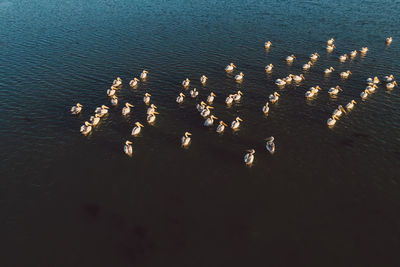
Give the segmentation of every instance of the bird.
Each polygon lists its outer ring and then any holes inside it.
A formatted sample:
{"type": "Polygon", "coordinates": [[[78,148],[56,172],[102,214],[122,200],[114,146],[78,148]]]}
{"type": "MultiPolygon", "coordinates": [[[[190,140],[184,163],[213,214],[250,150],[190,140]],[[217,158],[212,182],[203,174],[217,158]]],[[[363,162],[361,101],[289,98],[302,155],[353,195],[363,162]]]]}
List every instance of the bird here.
{"type": "Polygon", "coordinates": [[[318,85],[315,87],[311,87],[307,92],[306,90],[305,97],[307,98],[311,98],[317,94],[321,89],[318,85]]]}
{"type": "Polygon", "coordinates": [[[139,79],[135,77],[134,79],[129,82],[129,84],[132,88],[133,87],[137,86],[139,81],[141,81],[139,79]]]}
{"type": "Polygon", "coordinates": [[[275,151],[275,147],[274,138],[272,135],[271,137],[264,139],[268,142],[266,144],[266,148],[272,155],[275,151]]]}
{"type": "Polygon", "coordinates": [[[231,63],[225,67],[225,71],[228,72],[230,72],[234,70],[235,67],[236,69],[236,66],[232,63],[231,63]]]}
{"type": "Polygon", "coordinates": [[[108,113],[108,109],[110,108],[104,105],[100,106],[102,107],[97,107],[95,110],[95,114],[99,114],[101,117],[108,113]]]}
{"type": "Polygon", "coordinates": [[[386,82],[390,82],[394,80],[394,76],[392,74],[388,76],[384,76],[385,83],[386,82]]]}
{"type": "Polygon", "coordinates": [[[296,57],[292,54],[286,57],[286,61],[289,63],[293,62],[293,61],[296,57]]]}
{"type": "Polygon", "coordinates": [[[343,91],[343,89],[342,89],[338,86],[334,87],[333,87],[328,90],[328,93],[332,96],[336,95],[340,92],[338,91],[343,91]]]}
{"type": "Polygon", "coordinates": [[[149,123],[153,123],[155,121],[156,117],[155,115],[160,113],[157,112],[155,111],[147,115],[147,122],[149,123]]]}
{"type": "Polygon", "coordinates": [[[133,152],[132,143],[132,142],[128,140],[125,142],[124,149],[124,153],[129,156],[131,157],[133,152]]]}
{"type": "Polygon", "coordinates": [[[296,82],[300,82],[304,80],[305,80],[305,78],[303,74],[299,74],[301,75],[295,75],[293,76],[293,80],[296,82]]]}
{"type": "Polygon", "coordinates": [[[342,105],[340,105],[337,107],[338,108],[334,110],[332,114],[332,116],[341,117],[343,113],[347,113],[346,112],[342,105]]]}
{"type": "Polygon", "coordinates": [[[125,107],[123,107],[122,111],[122,115],[126,115],[130,113],[131,109],[129,108],[134,107],[133,105],[127,102],[126,104],[125,102],[125,107]]]}
{"type": "Polygon", "coordinates": [[[214,121],[214,119],[219,119],[213,115],[209,116],[204,122],[204,126],[208,127],[213,125],[214,121]]]}
{"type": "Polygon", "coordinates": [[[354,108],[354,104],[356,104],[356,101],[355,100],[351,100],[346,106],[346,108],[349,112],[350,111],[354,108]]]}
{"type": "Polygon", "coordinates": [[[313,61],[316,61],[320,55],[318,53],[314,53],[310,55],[310,59],[313,61]]]}
{"type": "Polygon", "coordinates": [[[342,72],[340,73],[340,77],[344,79],[348,78],[350,74],[352,74],[350,70],[346,70],[348,71],[342,72]]]}
{"type": "Polygon", "coordinates": [[[342,62],[342,63],[346,61],[348,59],[348,55],[346,54],[342,55],[339,57],[340,62],[342,62]]]}
{"type": "Polygon", "coordinates": [[[242,94],[243,96],[243,94],[240,90],[238,91],[237,92],[237,93],[233,95],[234,102],[235,101],[240,101],[241,97],[242,94]]]}
{"type": "Polygon", "coordinates": [[[335,68],[331,67],[324,70],[325,75],[326,74],[329,74],[335,70],[333,69],[335,68]]]}
{"type": "Polygon", "coordinates": [[[219,123],[219,124],[216,129],[217,134],[218,133],[220,133],[224,132],[225,127],[229,126],[226,124],[221,120],[219,123]]]}
{"type": "Polygon", "coordinates": [[[245,154],[244,159],[245,164],[249,166],[252,165],[253,161],[254,161],[254,157],[255,151],[254,149],[247,150],[248,153],[245,154]]]}
{"type": "Polygon", "coordinates": [[[117,79],[113,81],[113,83],[112,87],[118,88],[119,87],[122,85],[122,79],[119,77],[117,77],[117,79]]]}
{"type": "Polygon", "coordinates": [[[197,104],[197,106],[196,107],[199,112],[200,112],[206,107],[206,103],[202,101],[200,102],[202,103],[197,104]]]}
{"type": "Polygon", "coordinates": [[[367,98],[369,93],[368,90],[364,89],[366,90],[362,91],[362,94],[361,92],[360,96],[363,100],[367,98]]]}
{"type": "Polygon", "coordinates": [[[200,115],[205,118],[205,117],[209,116],[211,112],[210,109],[214,109],[213,107],[209,106],[205,106],[203,110],[201,111],[200,115]]]}
{"type": "Polygon", "coordinates": [[[195,87],[194,90],[193,88],[190,92],[190,96],[193,98],[196,98],[197,97],[199,93],[195,87]]]}
{"type": "Polygon", "coordinates": [[[335,42],[334,38],[332,38],[327,41],[327,45],[331,46],[332,44],[333,46],[334,40],[335,42]]]}
{"type": "Polygon", "coordinates": [[[216,96],[212,91],[209,96],[208,96],[206,101],[207,101],[208,104],[212,104],[214,100],[214,99],[216,96]]]}
{"type": "Polygon", "coordinates": [[[274,94],[270,94],[269,99],[270,102],[273,103],[277,102],[279,98],[280,95],[276,92],[272,93],[274,94]]]}
{"type": "Polygon", "coordinates": [[[387,37],[385,41],[387,45],[390,45],[392,42],[392,37],[388,37],[388,39],[387,37]]]}
{"type": "Polygon", "coordinates": [[[272,63],[268,65],[265,67],[266,74],[267,73],[271,73],[274,66],[272,63]]]}
{"type": "Polygon", "coordinates": [[[226,96],[225,103],[228,105],[232,104],[233,100],[234,100],[233,97],[235,95],[231,94],[227,97],[226,96]]]}
{"type": "Polygon", "coordinates": [[[243,80],[244,76],[243,72],[241,72],[234,77],[234,79],[237,81],[235,82],[239,82],[243,80]]]}
{"type": "Polygon", "coordinates": [[[284,80],[286,84],[290,84],[292,82],[294,75],[293,74],[289,74],[288,76],[283,79],[284,80]]]}
{"type": "Polygon", "coordinates": [[[99,114],[95,114],[95,115],[90,117],[90,123],[93,125],[91,126],[95,126],[99,123],[100,119],[100,115],[99,114]]]}
{"type": "Polygon", "coordinates": [[[269,102],[266,102],[264,106],[262,107],[262,111],[264,114],[268,114],[269,110],[269,102]]]}
{"type": "Polygon", "coordinates": [[[185,89],[186,88],[190,86],[190,79],[186,78],[182,83],[182,85],[185,89]]]}
{"type": "Polygon", "coordinates": [[[267,49],[269,49],[272,45],[271,41],[268,41],[264,43],[264,47],[267,49]]]}
{"type": "Polygon", "coordinates": [[[111,100],[110,100],[112,105],[115,106],[118,104],[118,100],[117,96],[113,95],[111,98],[111,100]]]}
{"type": "Polygon", "coordinates": [[[92,129],[92,124],[86,121],[85,121],[84,125],[81,126],[80,131],[83,135],[86,135],[90,133],[92,129]]]}
{"type": "Polygon", "coordinates": [[[205,75],[202,75],[200,79],[201,84],[204,86],[206,83],[208,79],[205,75]]]}
{"type": "Polygon", "coordinates": [[[136,122],[135,125],[136,125],[133,129],[131,133],[131,135],[136,136],[141,132],[141,127],[144,127],[140,122],[136,122]]]}
{"type": "Polygon", "coordinates": [[[368,51],[369,50],[368,47],[363,47],[360,49],[360,53],[362,54],[366,54],[368,51]]]}
{"type": "Polygon", "coordinates": [[[244,120],[240,119],[242,118],[236,117],[234,121],[232,121],[231,126],[232,129],[234,130],[239,129],[240,126],[240,122],[244,120]]]}
{"type": "Polygon", "coordinates": [[[339,120],[339,118],[333,115],[333,116],[328,119],[327,121],[327,125],[330,126],[334,126],[337,120],[339,120]]]}
{"type": "Polygon", "coordinates": [[[182,103],[184,99],[185,95],[182,93],[181,92],[177,98],[176,99],[177,104],[178,103],[182,103]]]}
{"type": "Polygon", "coordinates": [[[153,104],[152,103],[148,109],[147,108],[146,114],[149,115],[153,114],[157,108],[157,106],[153,104]]]}
{"type": "Polygon", "coordinates": [[[107,90],[107,94],[110,98],[111,97],[114,95],[115,95],[116,91],[115,88],[114,90],[112,86],[111,88],[107,90]]]}
{"type": "Polygon", "coordinates": [[[79,103],[75,104],[77,105],[71,107],[71,110],[70,110],[73,115],[77,115],[77,114],[81,113],[82,109],[83,106],[79,103]]]}
{"type": "Polygon", "coordinates": [[[150,100],[151,94],[147,93],[146,92],[143,98],[143,101],[146,105],[150,103],[150,100]]]}
{"type": "Polygon", "coordinates": [[[369,93],[374,93],[376,89],[378,86],[375,84],[371,85],[368,85],[366,88],[366,89],[368,92],[369,93]]]}
{"type": "Polygon", "coordinates": [[[181,139],[181,145],[182,147],[186,147],[190,144],[191,140],[192,139],[188,136],[192,135],[191,133],[187,132],[185,132],[183,137],[181,139]]]}
{"type": "Polygon", "coordinates": [[[149,72],[145,70],[144,69],[140,75],[140,78],[143,80],[147,79],[148,73],[149,72]]]}
{"type": "Polygon", "coordinates": [[[397,82],[395,81],[391,82],[386,84],[386,88],[390,90],[391,89],[392,89],[396,86],[398,86],[397,82]]]}
{"type": "Polygon", "coordinates": [[[302,70],[309,70],[311,67],[313,63],[310,61],[308,62],[305,64],[304,64],[302,68],[304,69],[302,70]]]}
{"type": "Polygon", "coordinates": [[[358,55],[356,54],[358,53],[357,50],[354,50],[350,52],[350,56],[353,58],[358,55]]]}
{"type": "Polygon", "coordinates": [[[379,84],[380,82],[379,78],[376,76],[372,79],[373,78],[368,78],[366,81],[368,85],[379,84]]]}
{"type": "Polygon", "coordinates": [[[332,52],[336,47],[333,43],[332,45],[327,45],[326,49],[328,53],[332,52]]]}
{"type": "Polygon", "coordinates": [[[283,79],[276,79],[275,82],[275,84],[279,86],[280,87],[282,87],[286,85],[286,81],[283,79]]]}

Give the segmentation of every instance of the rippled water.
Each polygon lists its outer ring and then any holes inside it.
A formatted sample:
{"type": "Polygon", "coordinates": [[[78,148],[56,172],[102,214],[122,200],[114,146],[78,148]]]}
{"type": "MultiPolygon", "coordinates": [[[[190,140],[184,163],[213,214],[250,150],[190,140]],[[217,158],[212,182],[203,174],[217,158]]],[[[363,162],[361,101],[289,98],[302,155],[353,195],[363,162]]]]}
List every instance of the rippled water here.
{"type": "Polygon", "coordinates": [[[400,169],[400,95],[398,87],[389,92],[382,84],[365,102],[358,96],[364,88],[366,78],[391,74],[400,77],[399,1],[163,1],[78,1],[12,0],[0,2],[0,77],[1,135],[0,188],[2,248],[6,248],[2,266],[267,266],[399,266],[398,251],[400,247],[399,191],[400,169]],[[212,91],[217,95],[213,113],[228,123],[238,116],[244,119],[239,131],[226,130],[223,135],[217,135],[214,128],[206,129],[194,106],[212,91]],[[110,103],[105,91],[118,75],[125,82],[118,94],[120,102],[89,136],[83,137],[78,130],[98,106],[110,103]],[[306,81],[279,89],[273,84],[275,79],[302,72],[301,67],[315,51],[322,56],[305,75],[306,81]],[[358,101],[353,111],[345,116],[330,130],[325,121],[338,104],[344,105],[352,99],[358,101]],[[154,126],[145,124],[145,106],[141,99],[145,92],[149,92],[160,113],[154,126]],[[188,76],[200,93],[197,100],[188,98],[179,106],[174,100],[180,91],[190,94],[179,85],[188,76]],[[246,75],[243,83],[238,84],[223,69],[231,61],[246,75]],[[338,56],[368,45],[369,53],[339,64],[338,56]],[[272,105],[268,117],[262,114],[261,107],[276,89],[281,95],[279,103],[272,105]],[[144,69],[149,70],[149,79],[134,89],[128,87],[128,81],[144,69]],[[244,92],[242,100],[228,109],[224,102],[225,96],[238,90],[244,92]],[[255,163],[250,169],[243,164],[245,149],[255,148],[255,163]],[[304,93],[309,87],[319,84],[323,89],[314,100],[305,100],[304,93]],[[266,152],[264,137],[275,136],[277,149],[273,156],[266,152]],[[181,149],[179,141],[185,130],[193,133],[190,149],[181,149]],[[133,140],[134,154],[131,159],[122,154],[123,142],[133,140]],[[146,125],[138,138],[129,136],[135,120],[146,125]],[[339,84],[345,91],[336,98],[329,97],[326,90],[339,84]],[[126,100],[135,105],[131,115],[122,118],[121,109],[126,100]],[[77,101],[84,105],[82,114],[76,117],[70,115],[69,110],[77,101]],[[337,49],[329,55],[325,50],[326,41],[334,36],[337,49]],[[290,67],[283,59],[292,52],[297,58],[290,67]],[[337,74],[348,69],[354,73],[346,81],[337,74]],[[200,86],[199,77],[204,74],[210,78],[206,86],[200,86]],[[276,66],[268,76],[263,69],[270,62],[276,66]],[[326,78],[323,69],[332,66],[337,70],[326,78]],[[267,52],[262,45],[270,39],[274,46],[267,52]],[[393,43],[386,47],[384,39],[393,35],[393,43]]]}

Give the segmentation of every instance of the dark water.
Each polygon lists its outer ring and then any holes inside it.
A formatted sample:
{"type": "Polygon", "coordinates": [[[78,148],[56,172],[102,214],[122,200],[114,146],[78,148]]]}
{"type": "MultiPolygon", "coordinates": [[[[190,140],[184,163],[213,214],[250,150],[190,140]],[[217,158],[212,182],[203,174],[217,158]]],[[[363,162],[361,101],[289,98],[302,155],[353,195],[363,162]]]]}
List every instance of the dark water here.
{"type": "Polygon", "coordinates": [[[400,78],[399,1],[118,1],[0,0],[0,133],[1,137],[0,200],[1,266],[399,266],[400,232],[400,93],[398,88],[388,92],[382,85],[364,102],[359,97],[367,77],[392,74],[400,78]],[[179,106],[174,99],[182,89],[180,83],[186,77],[190,78],[204,100],[211,90],[217,94],[214,114],[228,123],[237,115],[244,119],[240,131],[234,133],[229,129],[221,136],[204,126],[193,105],[199,101],[188,98],[179,106]],[[87,138],[78,133],[80,126],[100,104],[110,104],[105,90],[118,75],[125,83],[118,95],[121,101],[87,138]],[[306,81],[297,86],[291,85],[280,91],[281,97],[265,118],[260,110],[269,94],[276,90],[274,80],[292,73],[298,74],[312,52],[319,52],[320,58],[312,69],[305,73],[306,81]],[[141,100],[145,92],[149,92],[160,113],[154,126],[145,125],[141,136],[132,139],[130,132],[135,121],[145,122],[145,106],[141,100]],[[343,117],[332,130],[326,126],[326,120],[338,104],[344,105],[352,99],[359,101],[353,112],[343,117]],[[232,61],[246,74],[244,83],[237,84],[222,69],[232,61]],[[363,46],[369,46],[368,54],[340,64],[337,57],[363,46]],[[143,69],[149,70],[149,79],[134,91],[126,84],[143,69]],[[238,89],[244,92],[241,102],[227,109],[223,98],[238,89]],[[304,100],[304,91],[318,83],[323,89],[313,101],[304,100]],[[255,165],[248,169],[243,162],[245,149],[256,149],[255,165]],[[276,138],[277,151],[272,157],[265,149],[264,138],[272,135],[276,138]],[[179,139],[186,130],[193,133],[191,147],[186,150],[180,148],[179,139]],[[122,153],[123,142],[128,138],[134,141],[134,156],[130,159],[122,153]],[[124,119],[121,114],[122,103],[127,101],[135,105],[132,114],[124,119]],[[327,88],[340,84],[345,91],[336,98],[329,98],[327,88]],[[83,113],[77,117],[71,116],[68,109],[77,102],[84,104],[83,113]],[[331,37],[335,37],[337,49],[331,55],[325,52],[325,42],[331,37]],[[347,81],[340,80],[338,73],[349,68],[353,74],[347,81]],[[289,67],[283,59],[293,52],[298,59],[289,67]],[[330,65],[337,69],[328,79],[321,72],[330,65]],[[275,65],[273,73],[266,76],[263,67],[271,62],[275,65]],[[206,87],[199,85],[199,78],[203,73],[210,78],[206,87]],[[267,53],[262,44],[269,39],[274,45],[267,53]],[[393,35],[393,45],[386,46],[383,39],[393,35]]]}

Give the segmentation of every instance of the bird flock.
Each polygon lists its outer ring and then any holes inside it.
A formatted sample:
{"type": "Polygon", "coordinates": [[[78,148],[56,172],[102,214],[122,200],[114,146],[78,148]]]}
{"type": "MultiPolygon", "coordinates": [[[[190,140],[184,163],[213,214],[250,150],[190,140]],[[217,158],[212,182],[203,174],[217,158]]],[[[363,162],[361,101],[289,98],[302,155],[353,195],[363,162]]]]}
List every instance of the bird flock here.
{"type": "MultiPolygon", "coordinates": [[[[206,127],[212,127],[218,118],[210,112],[215,108],[211,106],[216,96],[215,92],[210,92],[205,101],[196,104],[196,108],[204,121],[203,125],[206,127]]],[[[94,110],[94,114],[81,126],[80,131],[83,135],[87,135],[91,133],[93,129],[108,112],[110,108],[104,104],[94,110]]],[[[343,114],[351,111],[357,102],[353,99],[343,107],[341,104],[333,111],[327,122],[327,127],[333,127],[343,114]]],[[[151,103],[151,94],[146,92],[143,97],[143,101],[148,107],[146,112],[147,118],[147,122],[150,124],[154,123],[158,114],[157,110],[157,106],[151,103]]],[[[300,83],[306,79],[303,73],[299,74],[289,74],[287,77],[275,79],[275,83],[278,89],[282,89],[287,85],[293,82],[300,83]]],[[[122,79],[118,77],[106,92],[109,97],[112,106],[118,106],[118,101],[117,93],[122,87],[122,79]]],[[[366,87],[360,94],[361,99],[365,100],[370,94],[374,93],[376,89],[381,82],[378,77],[366,79],[366,87]]],[[[270,107],[270,103],[273,104],[279,100],[280,94],[276,91],[269,95],[268,100],[261,109],[264,114],[268,114],[270,107]]],[[[240,90],[235,93],[230,94],[224,99],[227,106],[240,101],[243,94],[240,90]]],[[[148,77],[148,71],[143,70],[139,78],[135,77],[129,82],[129,86],[133,88],[137,88],[141,81],[145,81],[148,77]]],[[[383,77],[386,89],[390,90],[398,86],[393,74],[383,77]]],[[[305,71],[311,69],[320,56],[318,53],[314,53],[309,56],[309,61],[301,67],[305,71]]],[[[306,99],[312,99],[323,89],[317,85],[308,89],[305,93],[306,99]]],[[[255,150],[250,148],[244,156],[244,163],[249,166],[253,165],[255,150]]],[[[185,132],[181,138],[181,147],[189,147],[191,143],[191,132],[185,132]]],[[[275,152],[274,136],[265,138],[267,151],[272,154],[275,152]]],[[[134,123],[131,133],[134,137],[139,135],[144,125],[138,121],[134,123]]],[[[124,153],[129,156],[133,155],[132,141],[126,140],[123,149],[124,153]]],[[[243,120],[237,116],[230,124],[230,128],[234,131],[238,130],[243,120]]],[[[127,116],[131,111],[134,106],[126,101],[121,111],[123,116],[127,116]]],[[[329,88],[328,93],[331,97],[334,97],[344,90],[339,86],[329,88]]],[[[357,57],[358,53],[365,55],[368,51],[368,47],[362,47],[359,51],[354,50],[349,53],[351,58],[357,57]]],[[[336,48],[335,44],[335,40],[332,38],[327,41],[326,52],[331,53],[336,48]]],[[[220,119],[215,131],[220,134],[223,133],[228,125],[220,119]]],[[[83,105],[78,103],[69,110],[74,115],[81,114],[83,105]]],[[[176,98],[176,103],[180,104],[184,102],[186,95],[181,91],[176,98]]],[[[234,63],[230,63],[225,68],[225,72],[232,73],[237,67],[234,63]]],[[[245,76],[243,71],[233,77],[237,83],[241,83],[245,76]]],[[[198,97],[199,93],[197,89],[193,88],[189,92],[190,97],[194,99],[198,97]]],[[[291,54],[284,59],[290,66],[296,58],[295,55],[291,54]]],[[[187,78],[181,82],[183,89],[189,89],[191,81],[187,78]]],[[[342,79],[346,79],[352,74],[350,69],[339,74],[342,79]]],[[[332,66],[324,70],[324,75],[329,76],[335,70],[332,66]]],[[[265,67],[265,72],[269,74],[273,72],[274,65],[270,64],[265,67]]],[[[200,82],[204,87],[209,79],[203,74],[200,78],[200,82]]],[[[341,63],[345,62],[349,57],[346,53],[338,58],[341,63]]],[[[264,45],[265,49],[269,50],[272,46],[272,41],[267,41],[264,45]]],[[[392,37],[388,37],[385,41],[388,46],[392,43],[392,37]]]]}

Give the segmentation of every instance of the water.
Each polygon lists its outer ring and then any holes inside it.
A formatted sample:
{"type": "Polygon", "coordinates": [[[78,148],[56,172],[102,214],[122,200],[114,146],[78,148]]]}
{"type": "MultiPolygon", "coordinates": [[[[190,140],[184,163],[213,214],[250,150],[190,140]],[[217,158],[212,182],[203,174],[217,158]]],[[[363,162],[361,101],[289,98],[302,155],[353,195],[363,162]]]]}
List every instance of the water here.
{"type": "Polygon", "coordinates": [[[342,266],[399,266],[398,251],[400,247],[400,189],[399,88],[387,92],[382,85],[365,102],[358,98],[367,78],[392,74],[400,78],[399,1],[162,1],[76,1],[12,0],[0,2],[0,130],[1,140],[0,183],[2,266],[342,266]],[[194,107],[198,101],[187,97],[182,105],[175,103],[176,96],[183,90],[180,84],[188,76],[204,100],[211,90],[216,94],[214,114],[229,124],[237,115],[244,119],[240,131],[234,133],[228,128],[221,137],[212,129],[205,129],[194,107]],[[305,82],[280,90],[281,97],[266,118],[260,111],[269,94],[277,90],[274,81],[291,73],[299,74],[309,55],[316,51],[322,56],[306,75],[305,82]],[[118,95],[120,102],[89,136],[83,137],[78,130],[98,106],[109,103],[106,90],[118,75],[125,83],[118,95]],[[326,127],[326,120],[339,103],[344,105],[352,99],[358,101],[353,111],[341,119],[333,129],[326,127]],[[145,106],[141,100],[145,92],[149,92],[160,113],[154,126],[145,123],[145,106]],[[222,69],[233,61],[245,75],[244,83],[237,84],[222,69]],[[363,46],[369,46],[368,54],[340,64],[337,57],[363,46]],[[149,70],[149,79],[135,90],[128,87],[127,82],[144,69],[149,70]],[[224,97],[238,89],[244,92],[241,102],[226,109],[224,97]],[[304,100],[304,91],[317,84],[324,88],[313,101],[304,100]],[[255,164],[250,169],[243,164],[245,149],[255,148],[255,164]],[[277,151],[273,156],[266,152],[264,138],[275,135],[277,151]],[[180,138],[186,130],[193,133],[191,146],[187,150],[179,147],[180,138]],[[133,140],[134,155],[129,159],[121,152],[126,139],[133,140]],[[129,136],[135,120],[145,124],[142,134],[136,138],[129,136]],[[84,104],[83,113],[77,117],[71,116],[68,109],[77,102],[84,104]],[[131,115],[123,118],[120,112],[126,100],[135,105],[131,115]],[[330,36],[335,38],[337,48],[332,54],[326,54],[325,45],[330,36]],[[329,98],[327,88],[339,85],[345,90],[336,98],[329,98]],[[283,59],[292,52],[298,59],[289,67],[283,59]],[[337,74],[348,69],[354,74],[347,80],[341,80],[337,74]],[[325,78],[321,71],[332,65],[337,71],[325,78]],[[267,76],[263,69],[269,62],[275,65],[273,73],[267,76]],[[204,74],[210,78],[203,88],[198,79],[204,74]],[[262,45],[270,39],[274,46],[267,52],[262,45]],[[383,39],[393,35],[393,45],[386,46],[383,39]]]}

